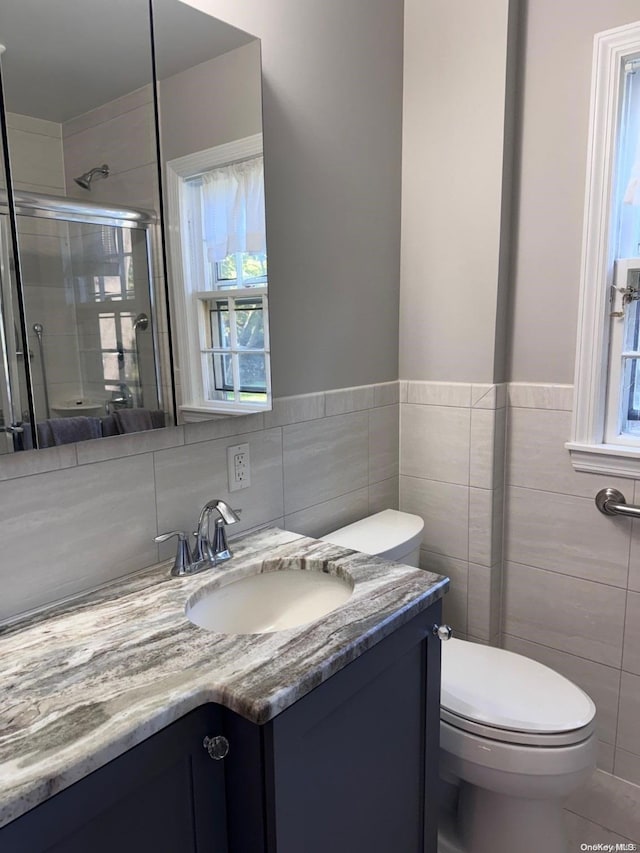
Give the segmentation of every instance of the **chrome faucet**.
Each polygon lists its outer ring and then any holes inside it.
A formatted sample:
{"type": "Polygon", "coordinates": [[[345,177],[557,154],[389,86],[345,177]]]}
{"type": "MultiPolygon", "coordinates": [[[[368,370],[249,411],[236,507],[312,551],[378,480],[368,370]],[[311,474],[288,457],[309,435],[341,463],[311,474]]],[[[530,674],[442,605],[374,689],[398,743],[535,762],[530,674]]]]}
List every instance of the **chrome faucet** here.
{"type": "Polygon", "coordinates": [[[239,511],[235,511],[223,500],[215,499],[206,503],[201,511],[196,532],[196,540],[195,557],[196,561],[207,560],[215,565],[231,558],[232,554],[228,547],[225,526],[239,521],[239,511]],[[219,517],[215,519],[213,542],[210,533],[210,523],[212,511],[217,511],[219,517]]]}
{"type": "Polygon", "coordinates": [[[198,573],[230,559],[232,554],[227,542],[226,526],[238,522],[240,510],[233,510],[224,500],[214,499],[206,503],[201,510],[195,535],[196,539],[195,550],[191,552],[187,535],[180,530],[156,536],[154,541],[160,543],[174,536],[178,536],[178,549],[171,573],[173,577],[198,573]],[[214,511],[218,513],[214,526],[213,540],[210,533],[211,515],[214,511]]]}

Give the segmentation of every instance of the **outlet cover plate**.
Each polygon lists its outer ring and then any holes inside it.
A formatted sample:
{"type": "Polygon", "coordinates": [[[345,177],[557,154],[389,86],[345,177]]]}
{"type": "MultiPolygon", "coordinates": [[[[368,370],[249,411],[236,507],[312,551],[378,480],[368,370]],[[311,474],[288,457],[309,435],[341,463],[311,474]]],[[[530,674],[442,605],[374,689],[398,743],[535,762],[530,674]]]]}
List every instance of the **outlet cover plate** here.
{"type": "Polygon", "coordinates": [[[229,491],[233,492],[248,488],[251,484],[250,469],[250,458],[249,443],[239,444],[240,445],[228,446],[227,451],[228,475],[229,491]]]}

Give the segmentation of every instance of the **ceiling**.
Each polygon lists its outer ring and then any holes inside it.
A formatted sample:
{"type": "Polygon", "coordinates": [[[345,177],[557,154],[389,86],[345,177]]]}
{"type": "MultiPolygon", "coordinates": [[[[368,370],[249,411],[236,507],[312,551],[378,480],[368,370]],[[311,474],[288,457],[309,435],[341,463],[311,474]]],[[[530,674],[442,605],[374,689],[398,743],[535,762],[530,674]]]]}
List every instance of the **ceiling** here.
{"type": "MultiPolygon", "coordinates": [[[[58,122],[66,121],[151,82],[150,30],[147,0],[0,0],[0,42],[7,48],[1,59],[5,101],[8,111],[58,122]]],[[[225,53],[251,41],[254,37],[203,13],[177,0],[153,0],[154,25],[158,71],[160,79],[225,53]]]]}

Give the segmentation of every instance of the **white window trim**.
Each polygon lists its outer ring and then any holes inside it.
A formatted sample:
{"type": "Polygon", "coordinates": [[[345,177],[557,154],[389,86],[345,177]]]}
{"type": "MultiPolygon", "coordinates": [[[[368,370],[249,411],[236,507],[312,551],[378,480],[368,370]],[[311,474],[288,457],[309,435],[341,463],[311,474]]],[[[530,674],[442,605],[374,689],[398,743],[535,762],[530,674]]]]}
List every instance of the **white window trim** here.
{"type": "Polygon", "coordinates": [[[620,91],[620,68],[624,57],[640,50],[640,22],[596,34],[594,41],[590,130],[588,143],[583,240],[572,434],[571,440],[565,445],[570,452],[575,470],[640,478],[640,448],[605,443],[603,439],[606,413],[607,396],[606,392],[609,339],[609,302],[610,286],[613,280],[614,248],[610,239],[612,184],[620,91]]]}
{"type": "MultiPolygon", "coordinates": [[[[168,240],[170,248],[170,271],[173,284],[172,293],[175,320],[182,405],[178,406],[184,421],[206,420],[211,414],[236,415],[271,409],[270,390],[266,404],[218,403],[207,402],[203,399],[202,370],[199,340],[194,342],[194,330],[200,327],[196,300],[191,298],[198,290],[190,291],[184,275],[183,241],[189,233],[183,196],[185,189],[185,180],[233,161],[263,154],[263,137],[260,133],[203,151],[197,152],[166,162],[166,180],[168,223],[168,240]]],[[[216,292],[210,291],[209,297],[213,297],[216,292]]],[[[222,290],[217,293],[223,295],[226,291],[222,290]]]]}

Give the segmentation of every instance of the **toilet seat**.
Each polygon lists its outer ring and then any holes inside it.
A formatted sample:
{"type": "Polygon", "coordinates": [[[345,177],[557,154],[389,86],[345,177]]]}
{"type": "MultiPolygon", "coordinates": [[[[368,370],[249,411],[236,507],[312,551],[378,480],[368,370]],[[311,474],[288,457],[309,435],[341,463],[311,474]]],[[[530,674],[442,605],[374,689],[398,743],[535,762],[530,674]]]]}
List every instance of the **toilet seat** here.
{"type": "Polygon", "coordinates": [[[590,737],[595,728],[595,720],[581,728],[559,733],[547,733],[521,732],[478,723],[451,712],[441,706],[441,720],[447,723],[452,727],[490,740],[525,746],[553,747],[574,745],[590,737]]]}
{"type": "Polygon", "coordinates": [[[581,689],[555,671],[533,660],[505,650],[451,638],[442,648],[442,675],[441,718],[456,728],[497,741],[534,746],[557,746],[576,744],[590,736],[594,726],[595,704],[581,689]]]}

